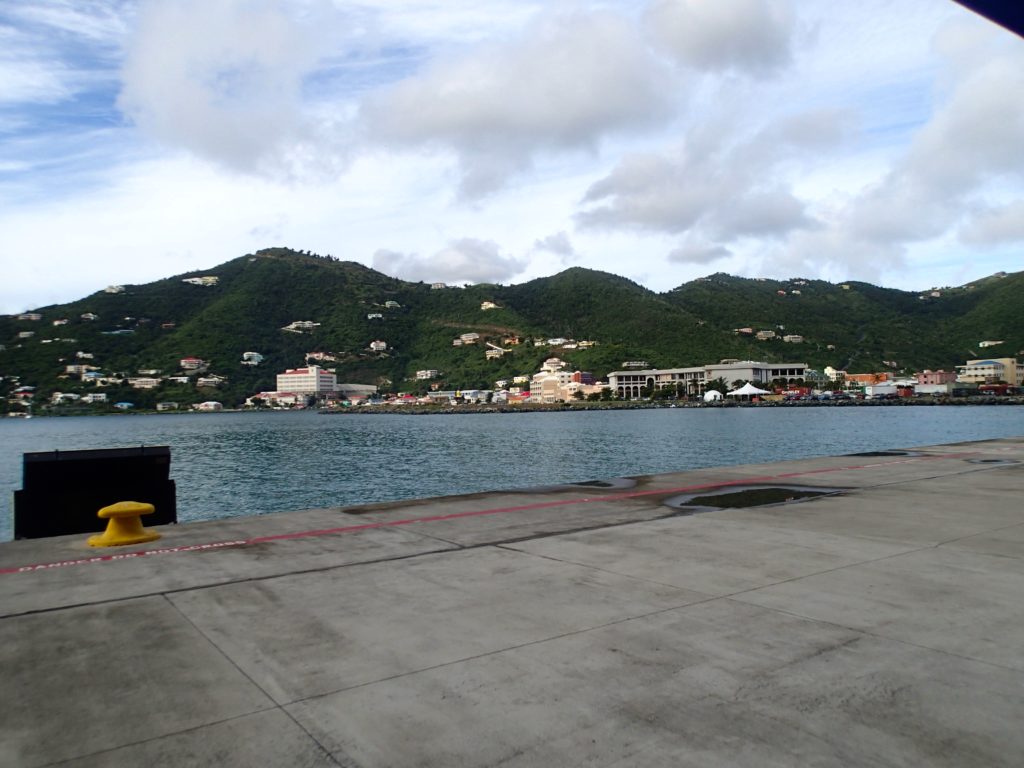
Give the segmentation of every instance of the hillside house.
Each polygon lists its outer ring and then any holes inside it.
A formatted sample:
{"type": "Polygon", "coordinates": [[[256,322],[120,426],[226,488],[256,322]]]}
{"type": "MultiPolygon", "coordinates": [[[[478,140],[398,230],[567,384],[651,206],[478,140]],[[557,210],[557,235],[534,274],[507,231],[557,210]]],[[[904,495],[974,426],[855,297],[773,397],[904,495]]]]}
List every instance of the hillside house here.
{"type": "Polygon", "coordinates": [[[110,294],[119,294],[125,292],[125,287],[122,285],[108,285],[104,290],[105,293],[110,294]]]}
{"type": "Polygon", "coordinates": [[[376,352],[382,352],[387,350],[388,346],[386,342],[382,340],[375,340],[370,342],[369,347],[370,350],[376,352]]]}
{"type": "Polygon", "coordinates": [[[217,388],[227,381],[226,377],[213,374],[197,378],[196,382],[196,386],[202,388],[217,388]]]}
{"type": "Polygon", "coordinates": [[[381,319],[383,318],[383,314],[374,312],[375,313],[369,313],[365,316],[368,320],[381,319]]]}
{"type": "Polygon", "coordinates": [[[93,321],[97,320],[99,316],[96,314],[91,312],[87,312],[80,315],[80,319],[87,321],[93,321]]]}
{"type": "Polygon", "coordinates": [[[387,300],[384,304],[385,308],[390,309],[397,309],[402,307],[399,302],[392,300],[387,300]]]}
{"type": "Polygon", "coordinates": [[[499,307],[497,304],[491,301],[485,301],[481,303],[480,308],[482,311],[486,311],[498,309],[499,307]]]}
{"type": "Polygon", "coordinates": [[[132,377],[127,380],[128,385],[137,389],[150,389],[157,388],[161,383],[161,379],[154,377],[132,377]]]}
{"type": "Polygon", "coordinates": [[[209,364],[204,360],[200,358],[191,356],[183,358],[179,361],[180,368],[183,370],[200,370],[206,367],[209,364]]]}
{"type": "Polygon", "coordinates": [[[28,321],[40,321],[42,318],[42,314],[33,312],[27,312],[17,315],[16,318],[17,320],[28,321]]]}
{"type": "Polygon", "coordinates": [[[446,283],[442,282],[435,282],[430,285],[431,290],[441,290],[447,288],[446,283]]]}
{"type": "Polygon", "coordinates": [[[486,359],[500,359],[507,351],[499,348],[490,348],[485,351],[485,355],[486,359]]]}
{"type": "Polygon", "coordinates": [[[775,339],[777,335],[774,330],[759,330],[755,335],[755,339],[761,341],[765,341],[775,339]]]}
{"type": "Polygon", "coordinates": [[[418,380],[429,380],[438,377],[439,373],[438,369],[424,369],[416,371],[415,378],[418,380]]]}
{"type": "Polygon", "coordinates": [[[281,330],[294,333],[307,333],[311,332],[321,325],[320,323],[307,320],[301,320],[297,321],[294,321],[283,327],[281,330]]]}
{"type": "Polygon", "coordinates": [[[247,351],[242,354],[241,364],[254,367],[259,365],[264,360],[264,356],[260,353],[253,351],[247,351]]]}
{"type": "Polygon", "coordinates": [[[219,277],[215,276],[199,276],[182,279],[182,282],[193,285],[208,287],[217,285],[219,281],[219,277]]]}
{"type": "Polygon", "coordinates": [[[783,337],[783,341],[787,343],[804,343],[804,338],[802,335],[794,334],[788,334],[783,337]]]}
{"type": "Polygon", "coordinates": [[[461,336],[459,337],[463,344],[475,344],[480,338],[480,334],[474,332],[470,332],[459,335],[461,336]]]}

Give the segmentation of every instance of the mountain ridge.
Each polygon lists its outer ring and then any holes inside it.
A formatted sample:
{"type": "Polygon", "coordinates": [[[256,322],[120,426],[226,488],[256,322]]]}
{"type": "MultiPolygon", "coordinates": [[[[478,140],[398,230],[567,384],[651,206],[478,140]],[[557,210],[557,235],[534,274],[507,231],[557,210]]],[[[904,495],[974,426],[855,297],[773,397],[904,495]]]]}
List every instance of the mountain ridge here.
{"type": "Polygon", "coordinates": [[[209,361],[209,371],[228,379],[218,390],[197,390],[193,384],[163,384],[153,391],[114,386],[110,395],[146,406],[152,401],[218,399],[232,406],[256,392],[275,388],[274,374],[304,364],[308,352],[326,353],[340,380],[376,384],[390,390],[422,391],[429,382],[415,380],[416,370],[439,369],[438,384],[446,388],[489,388],[498,379],[533,374],[546,357],[561,356],[573,367],[602,376],[634,359],[661,367],[697,365],[729,357],[774,361],[788,360],[852,370],[947,368],[980,355],[979,341],[1002,341],[990,350],[995,357],[1015,356],[1024,346],[1024,326],[1017,308],[1024,305],[1024,273],[999,274],[962,286],[916,293],[855,282],[833,284],[823,280],[744,278],[716,272],[659,294],[624,277],[579,266],[515,285],[482,284],[442,289],[385,275],[361,264],[283,248],[268,248],[218,265],[37,309],[40,321],[0,315],[0,389],[5,401],[15,386],[36,386],[41,397],[55,391],[87,391],[92,386],[65,376],[67,365],[92,364],[106,375],[156,369],[173,376],[182,357],[193,356],[209,361]],[[590,348],[534,345],[533,340],[558,337],[597,343],[590,348]],[[265,359],[257,368],[240,364],[244,351],[260,352],[265,359]],[[455,337],[474,330],[482,336],[477,342],[454,347],[455,337]],[[758,341],[736,329],[775,332],[774,340],[758,341]],[[305,333],[283,330],[297,320],[318,323],[305,333]],[[484,358],[485,342],[507,351],[497,359],[484,358]],[[371,351],[371,341],[384,341],[388,349],[371,351]],[[783,343],[782,336],[803,337],[800,343],[783,343]]]}

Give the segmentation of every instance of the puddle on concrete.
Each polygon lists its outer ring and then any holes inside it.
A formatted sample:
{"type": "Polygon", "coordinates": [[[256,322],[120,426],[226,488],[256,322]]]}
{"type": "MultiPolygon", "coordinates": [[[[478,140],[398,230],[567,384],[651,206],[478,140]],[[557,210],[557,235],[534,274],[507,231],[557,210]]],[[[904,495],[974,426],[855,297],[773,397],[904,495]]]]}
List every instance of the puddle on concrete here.
{"type": "Polygon", "coordinates": [[[838,494],[849,489],[828,487],[791,485],[752,485],[750,486],[732,486],[714,490],[672,497],[662,502],[667,506],[683,514],[694,514],[721,509],[736,508],[747,508],[795,503],[819,497],[838,494]]]}
{"type": "Polygon", "coordinates": [[[989,458],[987,459],[967,459],[966,461],[973,464],[996,465],[1011,465],[1020,463],[1017,460],[993,458],[989,458]]]}

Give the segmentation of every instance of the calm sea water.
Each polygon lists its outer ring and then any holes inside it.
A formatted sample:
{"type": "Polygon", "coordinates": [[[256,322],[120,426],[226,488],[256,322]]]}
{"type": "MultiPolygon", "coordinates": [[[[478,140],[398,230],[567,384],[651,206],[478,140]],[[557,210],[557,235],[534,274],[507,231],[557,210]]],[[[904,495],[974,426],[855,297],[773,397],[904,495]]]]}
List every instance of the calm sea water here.
{"type": "Polygon", "coordinates": [[[864,407],[686,409],[418,416],[358,414],[326,417],[312,412],[140,415],[0,420],[0,541],[11,538],[14,489],[21,487],[22,452],[161,445],[171,446],[171,475],[177,483],[179,521],[184,521],[569,482],[715,466],[908,447],[1024,434],[1024,406],[937,406],[933,407],[864,407]]]}

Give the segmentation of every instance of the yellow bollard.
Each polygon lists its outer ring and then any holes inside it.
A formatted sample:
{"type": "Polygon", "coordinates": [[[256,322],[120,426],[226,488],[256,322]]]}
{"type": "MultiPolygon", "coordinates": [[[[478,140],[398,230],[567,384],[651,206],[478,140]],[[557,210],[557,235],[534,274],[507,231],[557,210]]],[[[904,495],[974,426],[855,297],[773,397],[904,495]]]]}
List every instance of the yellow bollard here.
{"type": "Polygon", "coordinates": [[[88,540],[89,546],[100,547],[119,546],[149,542],[160,538],[162,534],[152,531],[148,531],[143,527],[140,516],[153,513],[156,509],[152,504],[132,501],[122,501],[98,510],[98,517],[109,519],[108,525],[104,533],[90,536],[88,540]]]}

